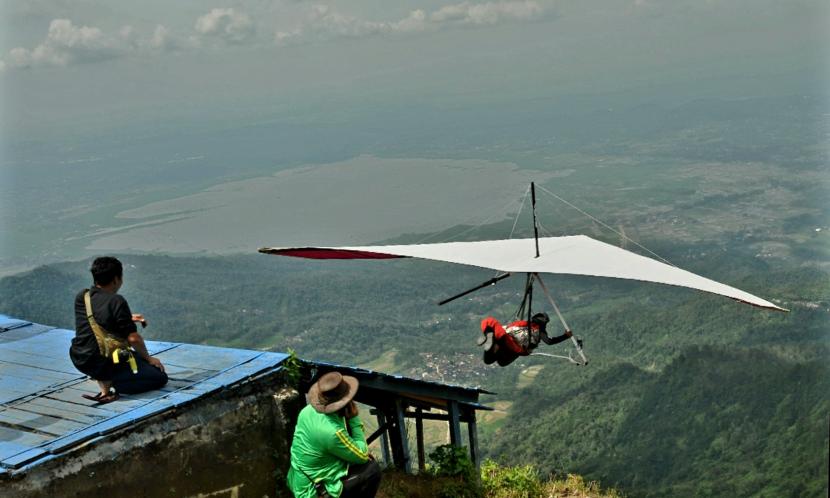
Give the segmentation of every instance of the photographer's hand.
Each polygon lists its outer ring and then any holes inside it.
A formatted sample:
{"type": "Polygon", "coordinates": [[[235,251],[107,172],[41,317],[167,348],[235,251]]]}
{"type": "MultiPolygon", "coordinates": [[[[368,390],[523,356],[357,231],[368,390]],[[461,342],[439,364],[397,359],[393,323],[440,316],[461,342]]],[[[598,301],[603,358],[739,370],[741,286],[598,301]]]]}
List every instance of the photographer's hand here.
{"type": "Polygon", "coordinates": [[[359,412],[357,405],[354,401],[350,401],[343,409],[343,414],[345,418],[350,419],[358,416],[359,412]]]}

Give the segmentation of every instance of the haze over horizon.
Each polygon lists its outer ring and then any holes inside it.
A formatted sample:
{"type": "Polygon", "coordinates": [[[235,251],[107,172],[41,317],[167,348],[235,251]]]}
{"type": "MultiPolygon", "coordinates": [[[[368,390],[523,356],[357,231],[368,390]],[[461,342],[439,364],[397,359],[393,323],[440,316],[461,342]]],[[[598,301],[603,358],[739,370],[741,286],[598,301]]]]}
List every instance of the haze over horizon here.
{"type": "MultiPolygon", "coordinates": [[[[210,7],[201,2],[125,2],[41,0],[0,3],[3,22],[0,52],[2,122],[0,130],[0,265],[6,273],[46,262],[87,256],[99,248],[127,248],[93,241],[129,227],[121,213],[214,190],[228,183],[267,177],[295,168],[348,162],[364,156],[410,160],[480,161],[554,174],[603,159],[594,153],[598,147],[692,124],[704,130],[715,111],[710,105],[704,120],[694,101],[751,101],[748,119],[767,119],[777,112],[751,100],[802,98],[812,114],[797,132],[781,120],[781,130],[826,138],[818,119],[827,113],[828,53],[824,28],[829,17],[827,3],[817,0],[777,1],[534,1],[326,2],[238,0],[210,7]]],[[[466,198],[444,189],[432,201],[446,206],[443,226],[463,222],[466,198]]],[[[365,242],[438,226],[424,227],[404,218],[394,230],[374,232],[365,242]]],[[[498,175],[478,177],[485,197],[505,190],[498,175]]],[[[311,217],[287,228],[297,240],[315,235],[301,230],[321,221],[311,217]]],[[[149,218],[151,236],[163,238],[177,226],[149,218]]],[[[357,231],[354,211],[329,223],[357,231]]],[[[137,250],[166,251],[165,245],[135,243],[137,250]]],[[[439,168],[432,173],[436,184],[446,185],[449,177],[439,168]]],[[[358,189],[341,193],[355,203],[366,195],[358,189]]],[[[317,198],[319,209],[335,213],[337,206],[317,198]]],[[[200,222],[205,238],[216,228],[200,222]]],[[[413,208],[412,220],[431,215],[413,208]]],[[[291,210],[295,205],[270,205],[271,209],[291,210]]],[[[387,185],[380,175],[377,190],[387,185]]]]}

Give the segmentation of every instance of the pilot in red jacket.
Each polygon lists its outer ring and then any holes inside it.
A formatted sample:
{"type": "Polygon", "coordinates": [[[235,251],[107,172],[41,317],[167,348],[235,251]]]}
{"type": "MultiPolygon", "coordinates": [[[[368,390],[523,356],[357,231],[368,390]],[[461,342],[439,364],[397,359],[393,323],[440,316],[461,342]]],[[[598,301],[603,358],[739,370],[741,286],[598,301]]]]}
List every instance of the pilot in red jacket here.
{"type": "Polygon", "coordinates": [[[526,320],[515,321],[504,327],[494,317],[487,317],[480,323],[483,336],[479,343],[484,347],[483,361],[486,365],[496,362],[501,366],[507,366],[520,356],[528,356],[539,344],[540,340],[549,345],[560,343],[566,340],[572,336],[572,332],[568,329],[563,335],[551,338],[547,335],[546,328],[549,318],[546,313],[537,313],[531,317],[531,325],[529,331],[526,320]]]}

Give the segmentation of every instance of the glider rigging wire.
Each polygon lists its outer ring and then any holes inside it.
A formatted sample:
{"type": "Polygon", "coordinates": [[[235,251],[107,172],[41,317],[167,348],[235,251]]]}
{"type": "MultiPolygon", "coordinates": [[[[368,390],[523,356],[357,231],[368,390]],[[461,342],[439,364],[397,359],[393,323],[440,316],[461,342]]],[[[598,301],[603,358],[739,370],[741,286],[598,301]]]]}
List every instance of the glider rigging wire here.
{"type": "Polygon", "coordinates": [[[512,239],[513,234],[515,230],[524,205],[530,192],[530,186],[525,191],[524,195],[520,204],[512,228],[508,237],[508,239],[512,239]]]}
{"type": "MultiPolygon", "coordinates": [[[[535,275],[537,281],[538,280],[539,284],[552,306],[566,331],[571,332],[570,328],[566,322],[558,307],[540,276],[536,272],[535,275]]],[[[572,342],[582,361],[581,365],[587,365],[588,361],[584,354],[579,340],[577,340],[572,334],[571,337],[572,342]]]]}
{"type": "Polygon", "coordinates": [[[677,266],[653,251],[622,233],[601,220],[583,210],[566,200],[542,186],[539,186],[539,189],[587,217],[624,239],[629,241],[665,263],[669,265],[677,268],[677,266]]]}
{"type": "MultiPolygon", "coordinates": [[[[517,198],[513,198],[500,209],[498,209],[492,214],[478,223],[454,235],[450,235],[444,238],[437,240],[446,242],[455,238],[456,239],[490,222],[493,218],[511,210],[513,205],[520,201],[522,203],[519,206],[520,212],[527,194],[519,201],[517,198]]],[[[433,239],[446,232],[449,229],[445,229],[426,236],[416,241],[415,244],[421,244],[428,240],[433,239]]],[[[477,216],[475,215],[462,222],[461,225],[462,225],[472,222],[477,216]]]]}

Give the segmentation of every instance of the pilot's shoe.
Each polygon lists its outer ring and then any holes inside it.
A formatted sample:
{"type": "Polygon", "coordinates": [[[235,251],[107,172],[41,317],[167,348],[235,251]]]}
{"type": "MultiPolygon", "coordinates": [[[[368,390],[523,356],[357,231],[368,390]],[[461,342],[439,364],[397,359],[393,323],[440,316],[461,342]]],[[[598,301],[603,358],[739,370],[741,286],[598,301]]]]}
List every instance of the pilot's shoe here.
{"type": "Polygon", "coordinates": [[[483,347],[484,350],[489,351],[492,349],[494,342],[494,333],[491,329],[487,329],[483,334],[483,336],[477,341],[477,345],[483,347]]]}

